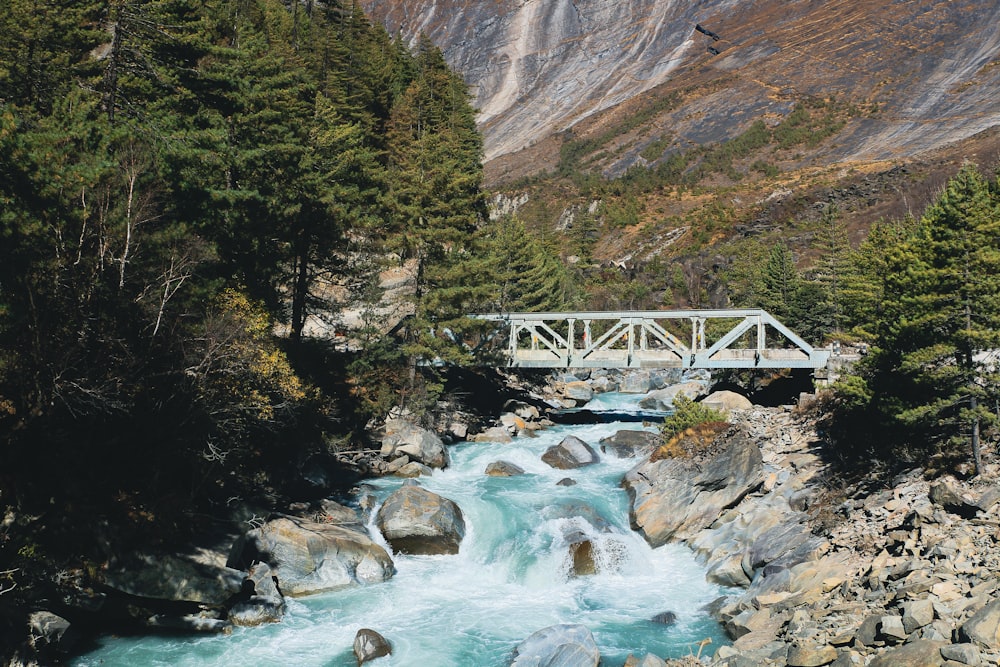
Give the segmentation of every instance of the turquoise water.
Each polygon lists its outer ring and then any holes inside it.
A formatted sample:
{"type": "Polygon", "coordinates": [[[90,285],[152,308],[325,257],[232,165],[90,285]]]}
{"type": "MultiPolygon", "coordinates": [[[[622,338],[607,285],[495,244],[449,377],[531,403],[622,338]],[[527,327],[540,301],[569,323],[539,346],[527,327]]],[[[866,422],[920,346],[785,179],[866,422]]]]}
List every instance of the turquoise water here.
{"type": "MultiPolygon", "coordinates": [[[[582,623],[593,632],[605,665],[620,666],[629,653],[676,657],[698,652],[697,643],[710,637],[709,653],[728,640],[702,607],[726,591],[705,581],[704,572],[687,549],[674,545],[652,549],[628,527],[627,496],[618,483],[635,461],[603,455],[600,464],[572,471],[554,470],[539,459],[545,449],[571,433],[598,448],[598,440],[623,428],[642,429],[639,423],[560,426],[508,444],[468,443],[451,447],[451,467],[419,480],[422,485],[459,503],[468,531],[457,556],[394,556],[398,573],[388,582],[291,600],[282,622],[258,628],[235,628],[230,634],[192,637],[104,638],[98,649],[74,661],[76,666],[151,665],[219,666],[228,665],[295,665],[323,667],[356,667],[351,645],[358,628],[372,628],[388,638],[394,653],[372,665],[424,667],[442,665],[497,667],[507,665],[512,649],[532,632],[556,623],[582,623]],[[581,577],[571,576],[567,536],[585,534],[593,543],[599,573],[581,577]],[[526,475],[507,478],[484,476],[486,465],[501,458],[525,468],[526,475]],[[665,610],[677,614],[677,623],[668,627],[647,620],[665,610]],[[578,482],[571,487],[555,484],[567,476],[578,482]]],[[[381,500],[403,481],[389,478],[371,481],[372,492],[381,500]]],[[[601,402],[616,409],[632,397],[602,397],[601,402]]]]}

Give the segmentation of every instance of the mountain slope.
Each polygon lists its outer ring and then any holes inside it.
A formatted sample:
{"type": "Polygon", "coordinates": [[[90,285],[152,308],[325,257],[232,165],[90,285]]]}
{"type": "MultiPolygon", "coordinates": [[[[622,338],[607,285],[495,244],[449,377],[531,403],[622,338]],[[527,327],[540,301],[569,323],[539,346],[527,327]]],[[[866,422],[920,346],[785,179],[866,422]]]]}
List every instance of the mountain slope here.
{"type": "Polygon", "coordinates": [[[677,104],[649,117],[634,134],[632,146],[605,167],[616,173],[637,161],[639,150],[654,141],[673,138],[675,148],[731,138],[760,117],[773,123],[791,112],[796,102],[809,97],[834,98],[859,109],[821,153],[823,161],[876,160],[913,154],[952,143],[1000,123],[1000,107],[994,103],[1000,80],[1000,5],[990,0],[898,0],[876,7],[859,0],[764,0],[750,3],[731,0],[586,0],[467,2],[456,0],[367,0],[362,6],[391,30],[412,37],[425,32],[442,48],[449,63],[463,73],[474,92],[488,160],[502,164],[505,156],[535,146],[511,165],[490,171],[501,179],[516,177],[553,165],[554,135],[650,91],[683,91],[677,104]]]}

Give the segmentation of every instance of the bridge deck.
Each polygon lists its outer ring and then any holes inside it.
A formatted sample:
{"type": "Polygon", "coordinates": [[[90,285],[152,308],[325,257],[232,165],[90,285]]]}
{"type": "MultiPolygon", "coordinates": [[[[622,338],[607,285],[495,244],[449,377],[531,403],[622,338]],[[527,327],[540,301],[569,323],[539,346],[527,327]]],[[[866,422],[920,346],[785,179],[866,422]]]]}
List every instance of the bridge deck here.
{"type": "Polygon", "coordinates": [[[831,352],[812,347],[765,311],[758,309],[720,310],[486,314],[477,317],[496,321],[510,329],[505,354],[509,366],[543,368],[576,367],[609,368],[822,368],[826,365],[831,352]],[[769,336],[774,346],[768,346],[769,336]]]}

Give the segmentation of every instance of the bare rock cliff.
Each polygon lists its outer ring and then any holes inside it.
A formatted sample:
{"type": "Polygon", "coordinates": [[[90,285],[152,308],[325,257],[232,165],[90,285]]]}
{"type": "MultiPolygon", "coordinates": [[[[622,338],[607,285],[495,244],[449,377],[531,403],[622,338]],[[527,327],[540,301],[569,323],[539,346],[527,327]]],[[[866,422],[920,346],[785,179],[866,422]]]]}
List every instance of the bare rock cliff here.
{"type": "Polygon", "coordinates": [[[366,0],[361,4],[372,17],[407,36],[429,35],[472,86],[485,138],[487,161],[538,143],[542,139],[664,84],[684,93],[679,104],[648,123],[647,136],[675,132],[683,144],[731,137],[754,119],[784,116],[798,98],[831,96],[872,110],[848,124],[827,157],[834,159],[884,159],[926,150],[957,141],[1000,123],[1000,107],[994,103],[1000,83],[1000,7],[994,0],[897,0],[877,5],[859,0],[763,0],[751,3],[726,0],[507,0],[474,3],[455,0],[366,0]]]}

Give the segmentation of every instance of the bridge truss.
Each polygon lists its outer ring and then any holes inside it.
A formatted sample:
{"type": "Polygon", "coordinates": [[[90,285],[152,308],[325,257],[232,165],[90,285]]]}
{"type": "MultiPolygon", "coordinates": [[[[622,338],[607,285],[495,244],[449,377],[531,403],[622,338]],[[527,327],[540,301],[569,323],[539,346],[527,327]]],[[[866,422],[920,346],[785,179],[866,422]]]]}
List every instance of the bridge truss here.
{"type": "Polygon", "coordinates": [[[562,367],[585,368],[822,368],[826,365],[831,352],[812,347],[767,312],[761,309],[701,310],[555,313],[507,313],[479,315],[480,319],[493,320],[510,329],[504,356],[511,367],[557,368],[562,367]]]}

